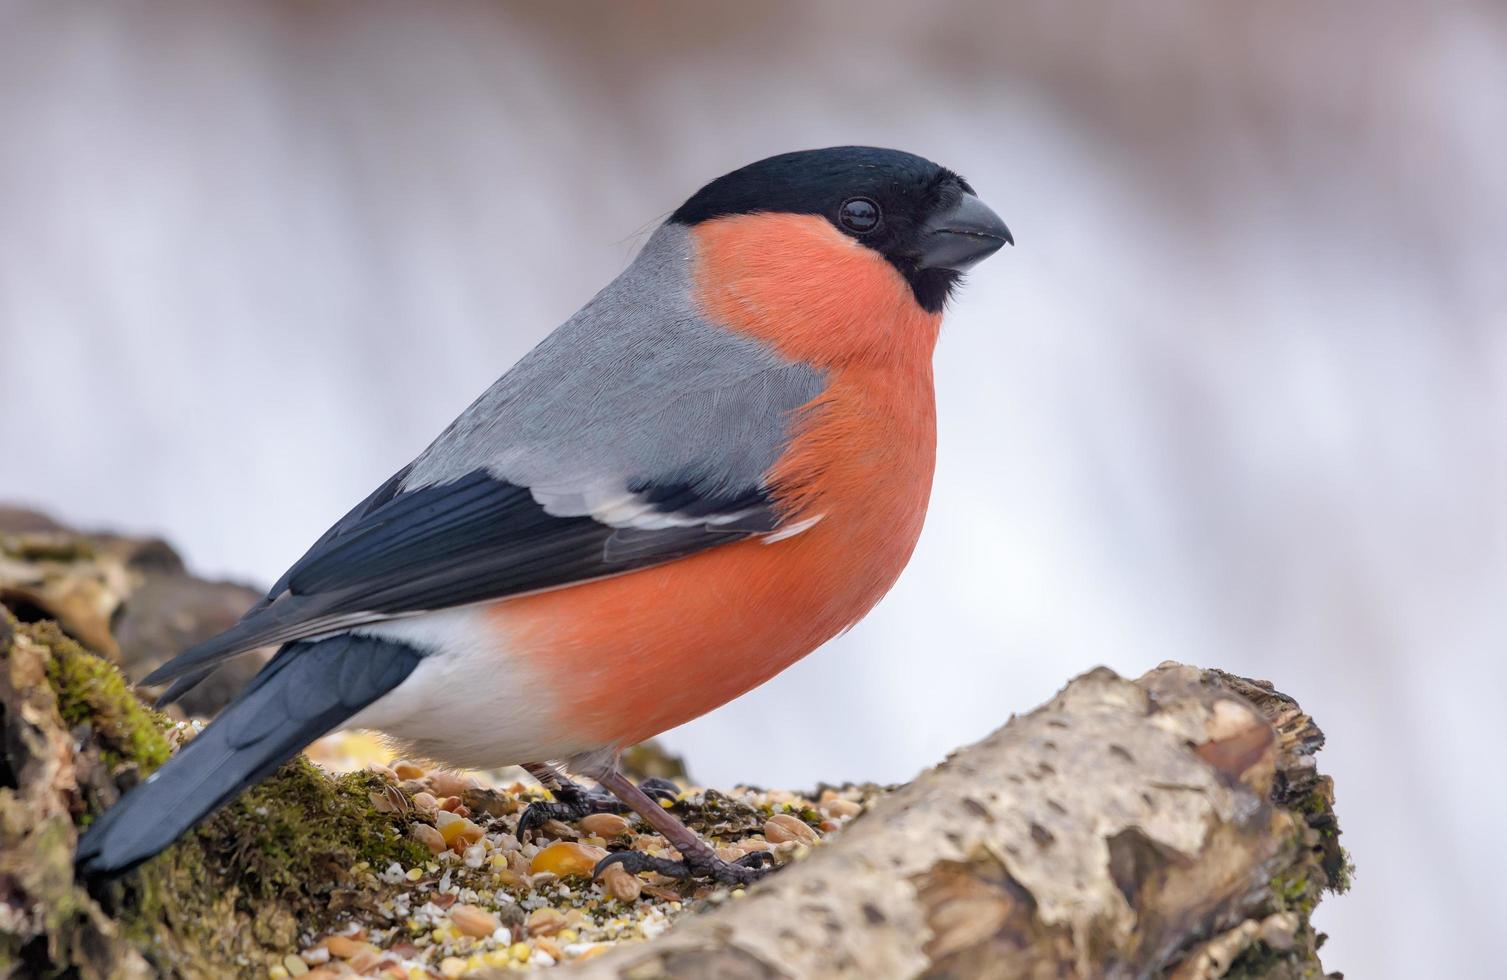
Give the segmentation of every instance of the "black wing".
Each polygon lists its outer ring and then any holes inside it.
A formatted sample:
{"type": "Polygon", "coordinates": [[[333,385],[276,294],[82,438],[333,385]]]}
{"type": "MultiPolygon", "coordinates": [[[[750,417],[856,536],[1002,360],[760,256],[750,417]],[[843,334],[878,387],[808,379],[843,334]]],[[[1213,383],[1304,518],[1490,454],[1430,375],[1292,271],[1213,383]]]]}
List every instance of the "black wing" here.
{"type": "Polygon", "coordinates": [[[688,485],[634,485],[637,497],[657,510],[696,522],[656,528],[612,526],[589,516],[558,517],[548,514],[525,487],[513,485],[480,468],[452,482],[399,492],[402,471],[328,531],[236,626],[166,663],[143,680],[147,685],[183,678],[165,698],[171,700],[227,658],[256,647],[285,643],[371,622],[567,585],[643,568],[776,528],[779,519],[763,490],[757,487],[710,497],[698,494],[688,485]]]}

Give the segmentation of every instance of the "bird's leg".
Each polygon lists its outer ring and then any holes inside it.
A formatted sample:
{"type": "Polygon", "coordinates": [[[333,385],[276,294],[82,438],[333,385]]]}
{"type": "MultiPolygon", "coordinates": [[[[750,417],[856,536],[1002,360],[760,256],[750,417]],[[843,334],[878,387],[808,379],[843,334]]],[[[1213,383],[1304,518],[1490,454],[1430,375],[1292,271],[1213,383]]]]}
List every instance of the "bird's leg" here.
{"type": "MultiPolygon", "coordinates": [[[[521,840],[552,818],[572,823],[594,812],[624,813],[629,808],[613,794],[600,790],[590,790],[571,779],[560,769],[549,763],[524,763],[523,768],[550,791],[555,798],[553,802],[532,802],[519,819],[517,834],[521,840]]],[[[635,788],[658,799],[675,799],[679,792],[679,787],[667,780],[651,777],[635,788]]]]}
{"type": "Polygon", "coordinates": [[[677,861],[656,857],[637,851],[621,851],[610,854],[596,865],[593,876],[597,878],[611,865],[620,864],[630,873],[653,871],[675,878],[709,878],[723,884],[748,884],[762,877],[771,870],[772,857],[766,852],[752,852],[734,863],[723,861],[707,843],[614,767],[597,775],[599,783],[636,812],[682,855],[683,860],[677,861]]]}

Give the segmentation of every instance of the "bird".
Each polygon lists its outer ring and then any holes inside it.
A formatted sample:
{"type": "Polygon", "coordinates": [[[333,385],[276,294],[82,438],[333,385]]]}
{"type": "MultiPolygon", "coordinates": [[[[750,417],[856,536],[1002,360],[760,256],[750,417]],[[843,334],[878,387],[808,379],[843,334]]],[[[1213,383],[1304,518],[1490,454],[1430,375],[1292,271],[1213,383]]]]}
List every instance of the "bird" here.
{"type": "Polygon", "coordinates": [[[960,174],[907,151],[844,145],[785,153],[743,166],[705,184],[658,226],[626,269],[498,379],[416,457],[329,528],[235,625],[153,670],[143,684],[172,683],[162,700],[174,700],[230,658],[274,644],[279,650],[209,725],[90,825],[77,846],[76,865],[83,876],[117,876],[146,860],[333,729],[375,729],[412,755],[462,769],[522,765],[555,793],[523,814],[526,825],[608,808],[635,811],[680,854],[680,861],[631,851],[612,854],[599,865],[735,884],[753,882],[770,870],[761,852],[730,864],[658,802],[674,785],[632,783],[618,766],[621,749],[695,718],[758,686],[860,620],[894,584],[911,557],[926,514],[935,465],[936,419],[932,360],[945,308],[966,272],[1014,237],[960,174]]]}

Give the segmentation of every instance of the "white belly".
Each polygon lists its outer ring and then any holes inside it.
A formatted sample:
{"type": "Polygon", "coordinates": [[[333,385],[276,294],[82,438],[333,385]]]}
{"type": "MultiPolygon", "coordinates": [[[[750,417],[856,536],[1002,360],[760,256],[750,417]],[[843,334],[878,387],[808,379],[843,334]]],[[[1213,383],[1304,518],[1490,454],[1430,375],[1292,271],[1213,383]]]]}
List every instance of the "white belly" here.
{"type": "Polygon", "coordinates": [[[375,729],[400,742],[411,755],[456,767],[482,769],[529,762],[562,759],[598,748],[595,744],[582,742],[556,715],[551,684],[506,650],[497,631],[486,623],[482,607],[462,607],[361,628],[352,632],[404,641],[426,652],[425,658],[399,686],[355,715],[345,727],[375,729]]]}

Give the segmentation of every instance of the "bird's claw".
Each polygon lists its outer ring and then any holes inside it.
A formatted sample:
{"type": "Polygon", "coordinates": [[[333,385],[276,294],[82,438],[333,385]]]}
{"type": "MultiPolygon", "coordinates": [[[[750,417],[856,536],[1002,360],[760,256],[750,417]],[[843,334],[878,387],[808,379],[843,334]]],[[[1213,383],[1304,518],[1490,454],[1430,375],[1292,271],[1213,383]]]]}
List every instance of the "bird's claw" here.
{"type": "Polygon", "coordinates": [[[650,777],[637,784],[639,789],[652,798],[663,801],[674,801],[678,798],[681,791],[679,786],[670,780],[658,777],[650,777]]]}
{"type": "MultiPolygon", "coordinates": [[[[516,833],[520,840],[524,840],[554,818],[570,824],[594,813],[627,813],[631,810],[609,793],[601,790],[589,790],[572,782],[560,786],[552,791],[555,798],[553,802],[539,801],[531,803],[520,817],[516,833]]],[[[655,800],[676,800],[680,792],[679,786],[668,780],[652,777],[638,784],[640,789],[655,800]]]]}
{"type": "Polygon", "coordinates": [[[654,856],[637,851],[617,851],[602,859],[594,868],[593,878],[597,879],[611,866],[620,865],[630,874],[652,871],[669,877],[681,879],[708,879],[724,885],[748,885],[764,877],[773,870],[773,856],[767,852],[757,851],[748,853],[734,862],[727,862],[709,852],[693,852],[679,861],[654,856]]]}

